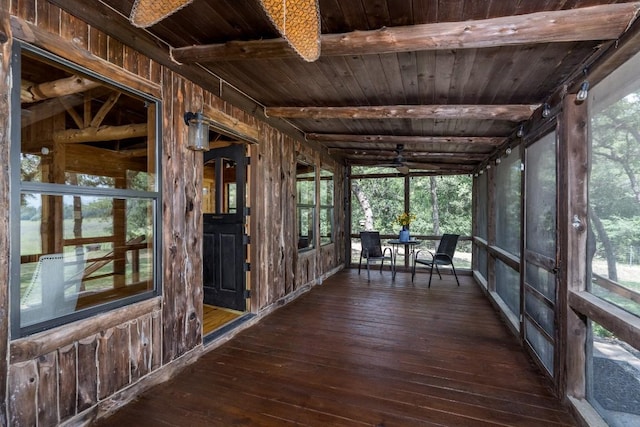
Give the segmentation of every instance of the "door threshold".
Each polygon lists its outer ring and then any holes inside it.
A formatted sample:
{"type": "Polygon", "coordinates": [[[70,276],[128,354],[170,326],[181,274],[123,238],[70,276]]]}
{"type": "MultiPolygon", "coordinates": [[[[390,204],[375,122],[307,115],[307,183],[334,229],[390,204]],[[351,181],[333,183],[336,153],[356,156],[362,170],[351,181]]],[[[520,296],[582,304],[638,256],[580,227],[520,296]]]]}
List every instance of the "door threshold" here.
{"type": "Polygon", "coordinates": [[[203,345],[205,346],[210,343],[214,341],[237,327],[242,324],[256,316],[254,313],[246,313],[216,329],[203,337],[203,345]]]}

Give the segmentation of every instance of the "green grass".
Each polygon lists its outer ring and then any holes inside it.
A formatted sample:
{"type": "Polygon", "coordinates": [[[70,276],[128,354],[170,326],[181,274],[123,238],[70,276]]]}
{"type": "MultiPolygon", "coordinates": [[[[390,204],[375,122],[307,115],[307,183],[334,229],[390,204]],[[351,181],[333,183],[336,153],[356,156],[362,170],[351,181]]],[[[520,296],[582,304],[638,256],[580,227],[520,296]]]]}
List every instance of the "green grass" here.
{"type": "MultiPolygon", "coordinates": [[[[20,243],[21,249],[20,251],[21,255],[41,254],[41,245],[40,231],[41,221],[21,220],[20,225],[20,234],[21,238],[20,243]]],[[[84,218],[82,225],[82,233],[83,237],[101,237],[108,236],[112,234],[111,228],[109,223],[100,220],[96,218],[84,218]]],[[[64,236],[65,239],[73,239],[73,233],[74,219],[65,219],[63,224],[64,236]]]]}

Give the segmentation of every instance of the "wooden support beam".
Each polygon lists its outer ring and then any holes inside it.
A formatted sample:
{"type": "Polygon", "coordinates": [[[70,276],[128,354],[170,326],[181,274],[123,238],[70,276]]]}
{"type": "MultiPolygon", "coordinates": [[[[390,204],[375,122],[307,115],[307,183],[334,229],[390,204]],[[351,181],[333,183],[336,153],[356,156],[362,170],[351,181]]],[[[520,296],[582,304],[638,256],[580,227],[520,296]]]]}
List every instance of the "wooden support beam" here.
{"type": "Polygon", "coordinates": [[[135,124],[118,126],[89,127],[82,129],[70,129],[53,133],[53,141],[71,144],[80,143],[109,141],[132,138],[139,137],[143,137],[147,135],[147,123],[135,124]]]}
{"type": "Polygon", "coordinates": [[[209,105],[203,105],[203,115],[219,126],[212,126],[214,129],[226,134],[228,136],[237,137],[248,142],[257,143],[259,138],[259,133],[257,128],[247,124],[209,105]]]}
{"type": "Polygon", "coordinates": [[[265,115],[272,117],[280,117],[304,119],[457,119],[504,120],[518,122],[528,119],[540,104],[525,105],[444,105],[403,105],[381,106],[333,107],[269,107],[265,109],[265,115]]]}
{"type": "Polygon", "coordinates": [[[28,126],[38,121],[47,119],[61,113],[75,105],[83,101],[78,95],[68,95],[70,96],[46,100],[37,104],[33,104],[23,108],[21,114],[21,126],[24,127],[28,126]]]}
{"type": "Polygon", "coordinates": [[[95,115],[91,121],[90,127],[98,128],[102,123],[104,119],[108,113],[113,107],[117,102],[121,95],[121,92],[113,92],[109,97],[106,102],[102,105],[100,109],[95,115]]]}
{"type": "MultiPolygon", "coordinates": [[[[359,31],[341,34],[326,34],[321,36],[321,57],[334,56],[380,54],[428,50],[483,48],[514,45],[617,39],[634,20],[640,7],[640,2],[610,4],[565,10],[540,12],[528,14],[462,22],[445,22],[408,26],[386,27],[370,31],[359,31]]],[[[283,38],[193,46],[172,49],[172,57],[181,63],[200,63],[238,60],[284,58],[296,57],[296,53],[288,45],[283,38]]]]}
{"type": "MultiPolygon", "coordinates": [[[[465,162],[478,162],[486,159],[488,155],[480,153],[464,153],[442,152],[412,151],[403,151],[402,156],[406,161],[416,161],[427,160],[432,161],[465,162]]],[[[354,160],[361,159],[384,158],[396,157],[396,153],[392,149],[386,150],[352,149],[339,149],[333,148],[328,150],[333,154],[339,154],[346,158],[354,160]]]]}
{"type": "MultiPolygon", "coordinates": [[[[418,144],[472,144],[497,146],[501,144],[505,141],[505,137],[470,137],[448,136],[407,136],[385,135],[372,135],[330,134],[310,133],[306,135],[308,140],[312,140],[324,143],[386,143],[403,144],[407,143],[418,144]]],[[[335,146],[330,148],[339,148],[335,146]]]]}
{"type": "Polygon", "coordinates": [[[83,92],[96,87],[101,86],[101,83],[76,75],[54,81],[35,84],[23,81],[21,84],[21,103],[31,103],[51,98],[55,98],[78,93],[83,92]]]}

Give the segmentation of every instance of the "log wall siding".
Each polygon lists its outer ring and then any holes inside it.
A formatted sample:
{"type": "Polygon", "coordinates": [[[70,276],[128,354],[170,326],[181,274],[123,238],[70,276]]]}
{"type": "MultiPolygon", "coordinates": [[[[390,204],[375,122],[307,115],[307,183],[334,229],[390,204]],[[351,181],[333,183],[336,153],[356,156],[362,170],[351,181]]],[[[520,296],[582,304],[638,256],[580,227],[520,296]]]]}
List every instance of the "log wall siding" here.
{"type": "MultiPolygon", "coordinates": [[[[13,2],[5,7],[7,0],[0,0],[0,42],[4,33],[9,39],[0,45],[2,64],[0,93],[8,94],[10,86],[9,72],[12,28],[13,36],[43,48],[104,75],[156,96],[162,100],[162,190],[163,202],[161,297],[12,342],[8,334],[8,286],[0,287],[0,385],[2,411],[0,425],[53,425],[73,419],[85,422],[135,397],[130,387],[145,388],[177,371],[178,359],[192,361],[202,352],[202,227],[201,200],[202,154],[184,149],[187,130],[182,118],[184,111],[197,110],[207,104],[260,130],[260,144],[251,147],[250,220],[252,311],[264,313],[313,284],[343,264],[345,259],[343,245],[333,244],[298,256],[295,232],[295,165],[297,156],[303,156],[320,168],[320,163],[335,171],[335,227],[337,239],[344,237],[344,169],[325,153],[319,153],[313,145],[299,142],[232,106],[175,73],[45,1],[37,0],[13,2]]],[[[0,168],[0,254],[0,283],[9,284],[9,193],[7,168],[0,168]]],[[[0,164],[9,164],[9,126],[10,106],[7,94],[0,97],[0,164]]]]}
{"type": "Polygon", "coordinates": [[[8,211],[9,205],[9,168],[3,166],[9,164],[10,132],[10,98],[11,76],[9,70],[12,47],[11,32],[8,9],[8,0],[0,0],[0,167],[0,207],[0,425],[7,425],[6,414],[7,355],[8,343],[8,309],[9,297],[8,293],[9,273],[9,215],[8,211]]]}

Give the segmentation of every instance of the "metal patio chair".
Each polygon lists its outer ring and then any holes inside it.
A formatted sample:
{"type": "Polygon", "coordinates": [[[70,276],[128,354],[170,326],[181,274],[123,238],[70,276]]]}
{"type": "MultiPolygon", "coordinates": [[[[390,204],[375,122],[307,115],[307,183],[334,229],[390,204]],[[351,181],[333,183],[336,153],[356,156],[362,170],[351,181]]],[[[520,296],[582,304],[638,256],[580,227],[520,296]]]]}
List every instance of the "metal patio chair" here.
{"type": "Polygon", "coordinates": [[[381,273],[385,260],[389,260],[391,266],[392,258],[392,252],[390,248],[382,248],[379,232],[375,231],[365,231],[360,233],[360,236],[362,248],[360,255],[358,273],[360,274],[363,257],[366,261],[368,281],[370,279],[370,263],[372,262],[381,261],[380,268],[381,273]],[[388,250],[389,255],[387,257],[386,254],[388,250]]]}
{"type": "Polygon", "coordinates": [[[453,257],[455,252],[459,236],[454,234],[443,234],[435,254],[427,250],[431,255],[431,259],[419,259],[420,250],[415,253],[412,271],[412,282],[413,282],[416,270],[416,265],[421,264],[430,267],[430,271],[428,287],[430,287],[434,266],[441,280],[442,278],[438,266],[446,266],[450,265],[453,271],[458,286],[460,286],[453,261],[453,257]]]}

